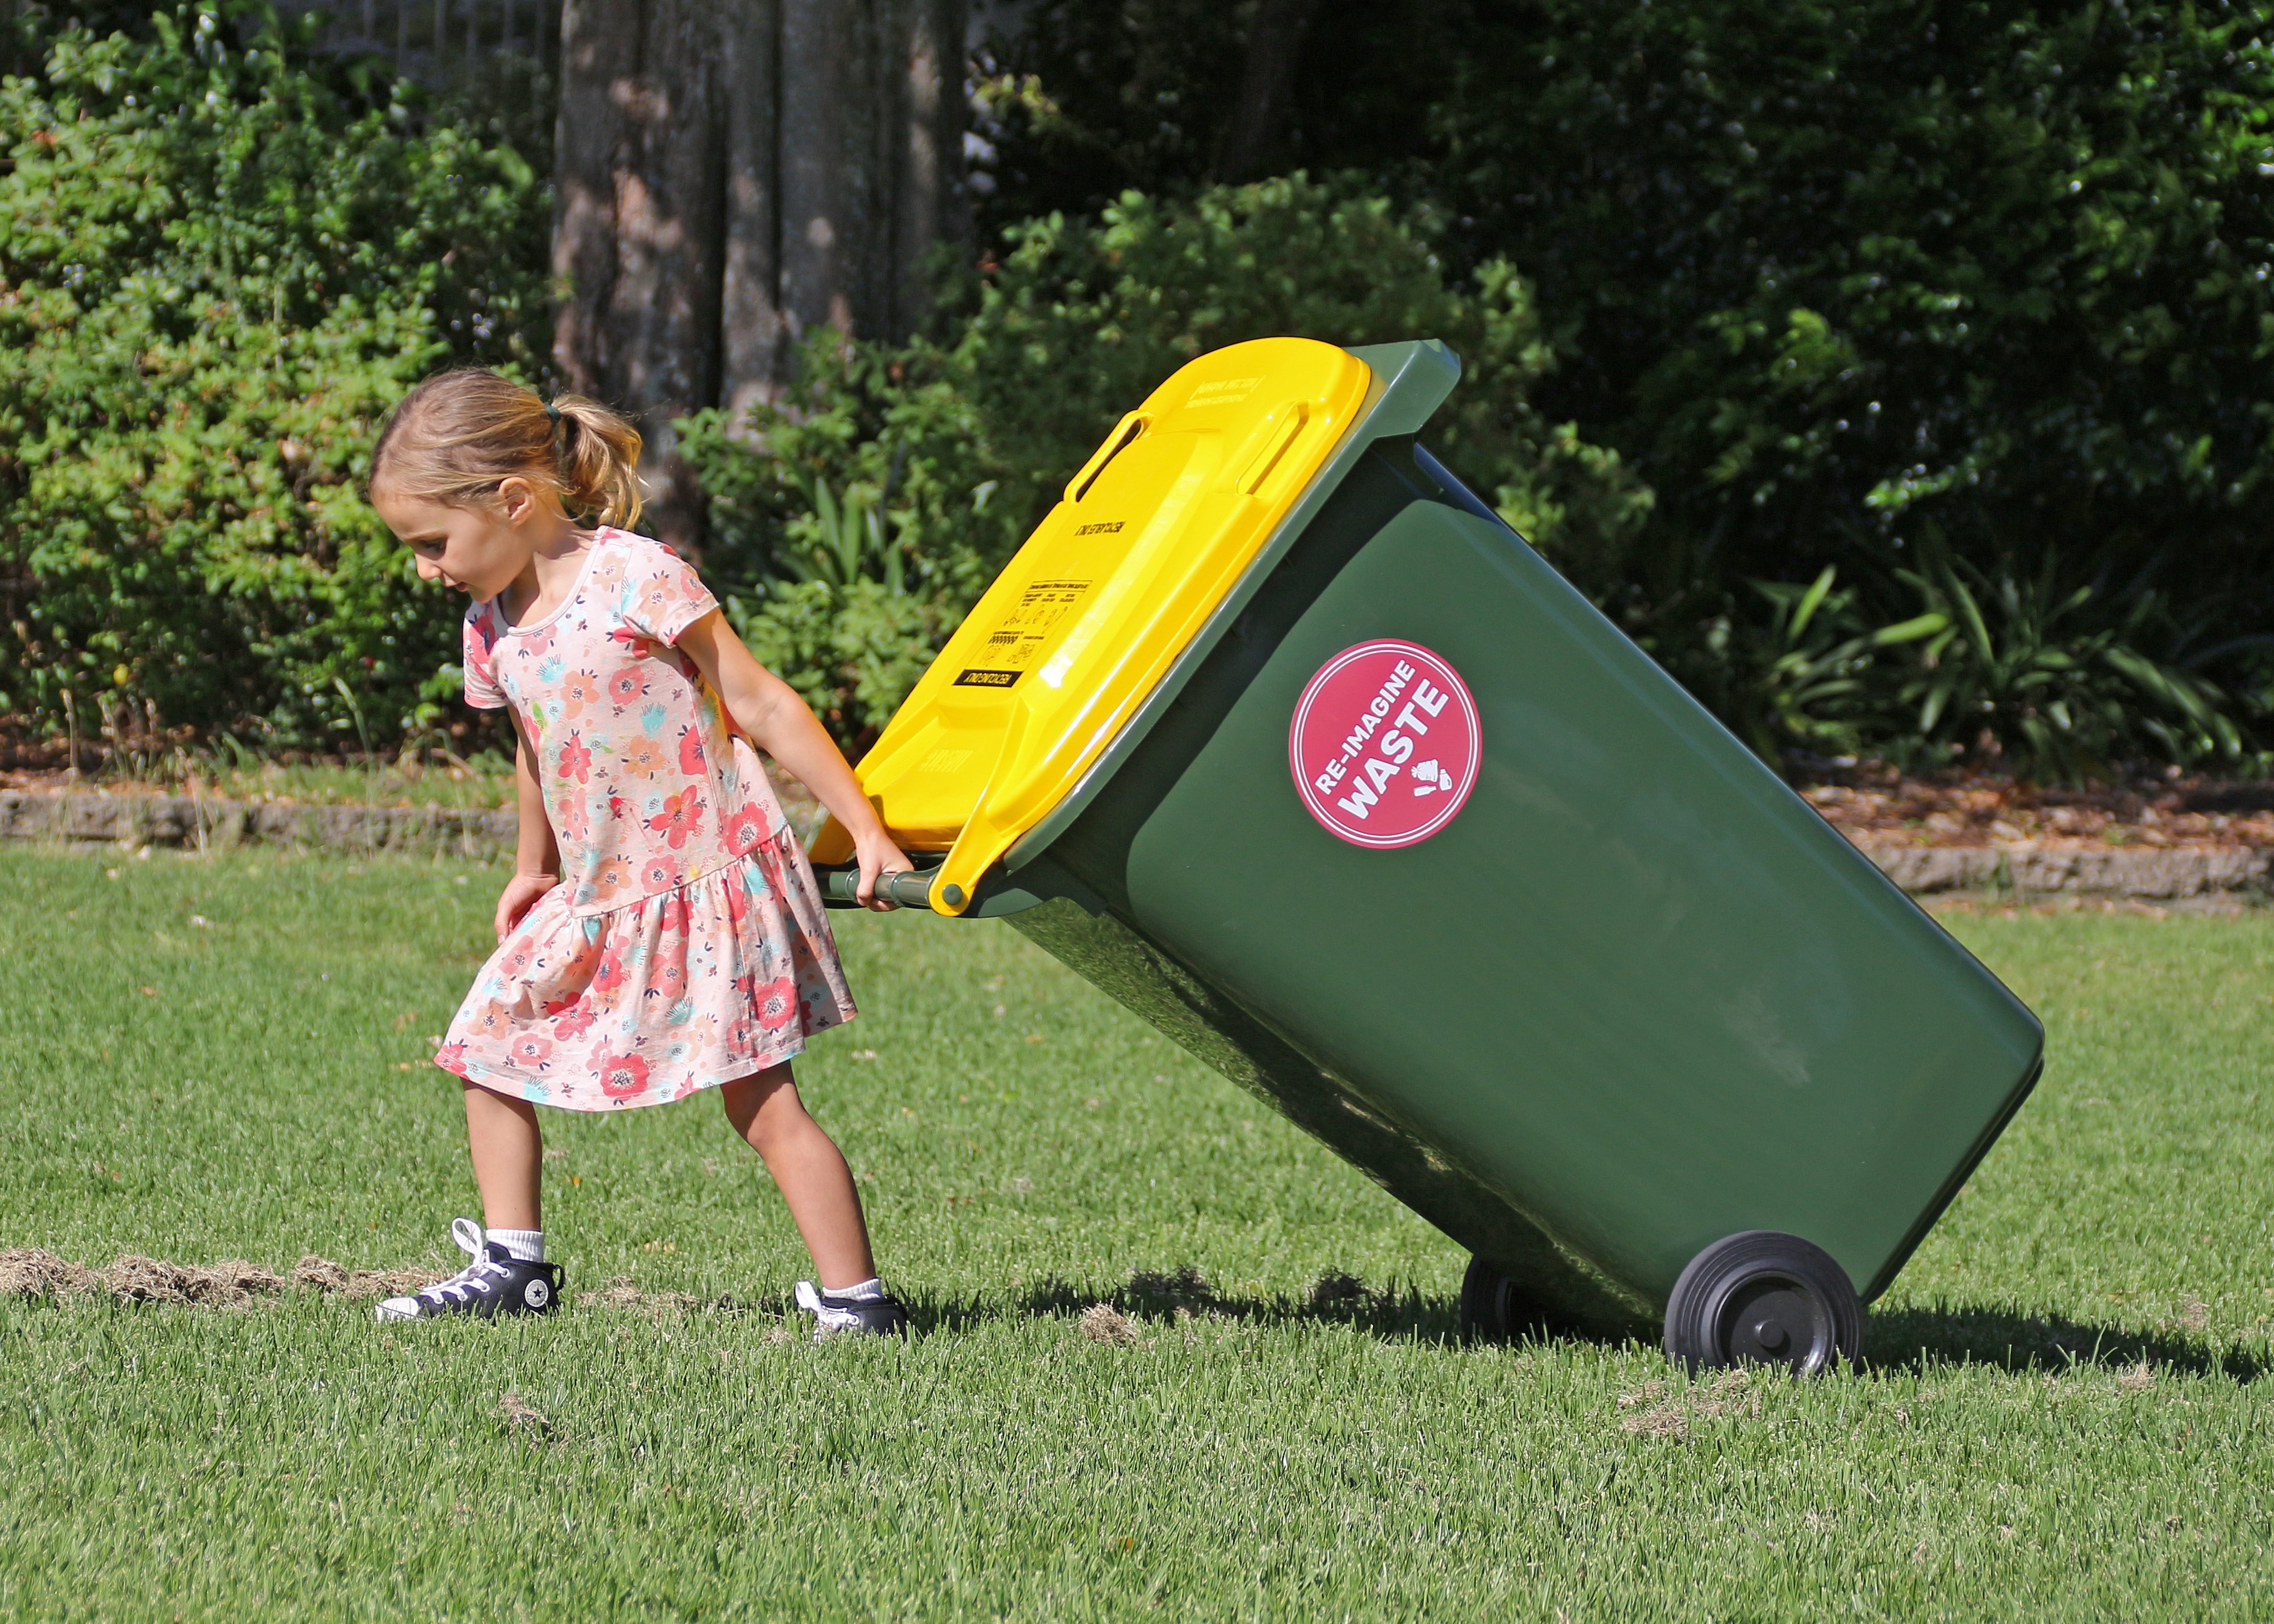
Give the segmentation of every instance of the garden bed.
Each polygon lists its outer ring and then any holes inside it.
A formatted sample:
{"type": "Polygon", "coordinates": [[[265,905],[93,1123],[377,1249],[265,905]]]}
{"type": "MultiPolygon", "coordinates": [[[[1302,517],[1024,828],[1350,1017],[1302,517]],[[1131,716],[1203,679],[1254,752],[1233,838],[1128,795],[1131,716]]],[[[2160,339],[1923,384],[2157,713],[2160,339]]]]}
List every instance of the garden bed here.
{"type": "MultiPolygon", "coordinates": [[[[1905,890],[1919,895],[1972,892],[2128,898],[2174,904],[2260,900],[2274,878],[2274,785],[2196,780],[2148,781],[2110,789],[2062,790],[1982,778],[1925,781],[1862,771],[1802,787],[1803,797],[1905,890]]],[[[510,772],[482,764],[407,773],[397,768],[321,764],[265,769],[175,786],[131,779],[73,784],[64,772],[0,772],[0,839],[204,849],[269,843],[357,853],[393,851],[490,859],[510,855],[516,837],[510,772]]],[[[817,828],[822,810],[801,785],[774,771],[774,787],[802,838],[817,828]]]]}

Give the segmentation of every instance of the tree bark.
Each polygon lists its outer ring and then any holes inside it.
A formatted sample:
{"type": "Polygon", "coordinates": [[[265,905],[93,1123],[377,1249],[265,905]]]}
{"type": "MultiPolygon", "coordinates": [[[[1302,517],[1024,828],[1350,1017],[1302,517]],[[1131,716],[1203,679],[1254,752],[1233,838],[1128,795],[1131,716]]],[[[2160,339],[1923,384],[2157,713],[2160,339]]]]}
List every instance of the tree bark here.
{"type": "Polygon", "coordinates": [[[1284,154],[1285,130],[1296,71],[1306,34],[1319,9],[1320,0],[1261,0],[1249,36],[1241,87],[1216,169],[1219,179],[1237,183],[1256,180],[1276,171],[1284,154]]]}
{"type": "Polygon", "coordinates": [[[677,455],[674,420],[717,399],[719,374],[727,99],[722,64],[722,9],[704,0],[570,0],[564,11],[563,92],[556,162],[555,271],[572,290],[556,325],[555,354],[573,387],[610,401],[634,417],[646,441],[642,471],[650,487],[653,533],[674,545],[693,543],[700,529],[696,494],[677,455]]]}
{"type": "Polygon", "coordinates": [[[965,237],[960,94],[964,0],[569,0],[563,12],[553,264],[562,298],[555,323],[555,359],[571,384],[634,414],[650,444],[644,464],[659,537],[677,545],[700,540],[700,495],[676,453],[673,419],[716,404],[741,412],[779,395],[790,379],[796,341],[819,327],[888,342],[906,337],[923,315],[926,257],[935,244],[965,237]]]}
{"type": "Polygon", "coordinates": [[[924,257],[935,243],[964,241],[969,215],[962,184],[960,82],[966,0],[781,0],[782,309],[793,339],[825,325],[854,336],[901,339],[920,322],[925,305],[924,257]]]}
{"type": "Polygon", "coordinates": [[[721,310],[722,399],[738,418],[776,390],[787,365],[787,336],[781,305],[781,176],[779,151],[782,0],[736,0],[727,41],[730,77],[721,310]]]}

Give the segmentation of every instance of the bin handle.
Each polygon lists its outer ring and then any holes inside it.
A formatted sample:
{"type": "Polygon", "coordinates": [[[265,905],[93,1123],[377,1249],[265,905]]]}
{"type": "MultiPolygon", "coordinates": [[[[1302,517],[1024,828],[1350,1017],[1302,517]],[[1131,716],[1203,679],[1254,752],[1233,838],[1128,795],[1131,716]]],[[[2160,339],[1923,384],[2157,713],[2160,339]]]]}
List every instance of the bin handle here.
{"type": "Polygon", "coordinates": [[[1251,458],[1236,482],[1236,488],[1244,494],[1255,495],[1281,462],[1295,438],[1307,424],[1308,403],[1298,401],[1281,407],[1285,417],[1267,432],[1262,447],[1251,458]]]}
{"type": "Polygon", "coordinates": [[[1070,503],[1078,503],[1103,470],[1106,464],[1143,431],[1148,422],[1140,411],[1133,410],[1123,417],[1103,443],[1065,488],[1065,500],[1070,503]]]}
{"type": "MultiPolygon", "coordinates": [[[[937,871],[936,867],[929,869],[900,871],[879,876],[873,894],[902,907],[931,911],[930,890],[937,871]]],[[[857,868],[828,869],[821,875],[825,900],[841,905],[858,906],[859,871],[857,868]]],[[[942,899],[952,906],[962,901],[961,887],[950,885],[943,889],[942,899]]]]}

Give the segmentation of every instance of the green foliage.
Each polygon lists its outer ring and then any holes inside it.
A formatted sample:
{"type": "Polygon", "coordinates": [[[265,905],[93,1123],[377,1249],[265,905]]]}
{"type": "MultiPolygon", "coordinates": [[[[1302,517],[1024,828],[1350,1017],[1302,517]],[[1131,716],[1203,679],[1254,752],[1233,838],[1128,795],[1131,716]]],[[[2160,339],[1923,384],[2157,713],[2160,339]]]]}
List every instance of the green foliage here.
{"type": "Polygon", "coordinates": [[[1853,754],[1884,730],[1876,727],[1886,702],[1886,652],[1944,630],[1947,617],[1931,613],[1879,628],[1867,628],[1856,588],[1838,586],[1836,568],[1827,567],[1809,584],[1756,582],[1753,588],[1769,608],[1766,624],[1721,616],[1707,630],[1708,675],[1722,679],[1724,687],[1706,695],[1757,752],[1773,761],[1785,748],[1798,747],[1825,756],[1853,754]]]}
{"type": "Polygon", "coordinates": [[[910,596],[874,579],[856,578],[842,583],[817,578],[778,588],[756,606],[738,597],[728,599],[727,613],[756,657],[790,683],[848,752],[857,759],[930,663],[953,627],[953,618],[939,599],[910,596]]]}
{"type": "MultiPolygon", "coordinates": [[[[1807,0],[1799,5],[1412,0],[1387,7],[1322,0],[1285,136],[1299,160],[1366,169],[1378,190],[1451,222],[1438,244],[1455,267],[1512,259],[1556,323],[1558,366],[1531,392],[1544,413],[1622,455],[1658,498],[1644,531],[1618,548],[1558,551],[1558,563],[1686,681],[1749,732],[1847,637],[1920,613],[1924,590],[1898,577],[1931,544],[1986,580],[2156,573],[2164,606],[2129,628],[2101,620],[2108,589],[2071,615],[2019,619],[2078,629],[2043,646],[2076,669],[2112,673],[2100,632],[2201,685],[2139,688],[2171,733],[2128,725],[2103,741],[2169,759],[2229,748],[2207,704],[2243,731],[2270,687],[2261,631],[2274,613],[2274,578],[2257,564],[2274,515],[2274,4],[2031,6],[2020,0],[1807,0]],[[1869,590],[1856,625],[1806,654],[1787,644],[1791,610],[1826,567],[1869,590]]],[[[1028,27],[1000,41],[981,97],[992,214],[1085,206],[1115,175],[1178,196],[1205,182],[1253,12],[1178,0],[1038,0],[1028,27]]],[[[1928,755],[1957,742],[1946,717],[1919,734],[1924,701],[1853,721],[1860,748],[1928,755]]],[[[2046,713],[2044,752],[2082,763],[2097,751],[2046,713]]],[[[2040,753],[1999,719],[2000,748],[2040,753]]]]}
{"type": "Polygon", "coordinates": [[[1884,730],[1930,760],[1954,758],[1967,750],[2031,778],[2074,779],[2104,777],[2125,760],[2157,759],[2189,764],[2240,756],[2243,743],[2222,690],[2196,673],[2145,652],[2170,638],[2166,605],[2152,589],[2112,590],[2105,575],[2083,583],[2067,582],[2051,553],[2030,570],[2007,558],[1986,568],[1930,545],[1916,566],[1897,572],[1925,612],[1913,624],[1934,628],[1916,641],[1914,660],[1902,669],[1895,715],[1885,718],[1884,730]]]}
{"type": "MultiPolygon", "coordinates": [[[[798,580],[843,588],[862,580],[876,581],[894,595],[906,590],[906,551],[887,538],[881,507],[857,492],[849,492],[840,505],[825,481],[817,477],[803,488],[810,510],[792,522],[776,558],[798,580]]],[[[889,500],[889,491],[879,499],[889,500]]]]}
{"type": "Polygon", "coordinates": [[[2127,763],[2151,759],[2195,766],[2239,763],[2246,748],[2230,695],[2185,661],[2157,653],[2180,641],[2163,594],[2143,583],[2115,586],[2105,569],[2083,581],[2065,578],[2050,555],[2028,569],[2011,557],[1979,566],[1931,538],[1912,565],[1898,569],[1872,593],[1837,583],[1837,568],[1827,566],[1811,584],[1754,583],[1770,614],[1766,625],[1720,616],[1707,631],[1705,696],[1765,756],[1796,747],[1820,755],[1875,754],[1909,769],[1963,765],[2039,780],[2078,781],[2108,777],[2127,763]],[[1876,605],[1908,598],[1906,618],[1874,626],[1876,605]]]}
{"type": "Polygon", "coordinates": [[[0,82],[0,129],[10,159],[0,177],[0,625],[6,708],[54,728],[68,691],[86,714],[123,702],[199,729],[256,727],[275,741],[378,744],[433,721],[455,683],[455,607],[416,575],[358,492],[378,417],[411,381],[453,359],[525,368],[544,307],[545,186],[519,156],[443,125],[416,132],[405,104],[359,107],[326,76],[300,71],[264,8],[185,5],[156,14],[146,40],[62,26],[46,38],[43,73],[0,82]]]}
{"type": "MultiPolygon", "coordinates": [[[[736,425],[711,412],[684,425],[686,451],[712,496],[712,566],[747,586],[743,624],[755,629],[780,612],[761,599],[784,580],[814,578],[823,558],[862,559],[861,577],[887,586],[896,568],[907,593],[937,607],[937,625],[952,627],[1119,417],[1186,361],[1221,346],[1266,335],[1310,336],[1344,345],[1438,336],[1464,357],[1465,385],[1433,433],[1433,444],[1553,555],[1601,569],[1636,530],[1650,499],[1610,455],[1540,417],[1528,398],[1555,357],[1522,280],[1497,262],[1463,282],[1448,282],[1425,227],[1352,185],[1296,176],[1253,186],[1209,189],[1179,204],[1126,193],[1094,222],[1054,215],[1012,229],[1000,263],[958,290],[941,335],[892,350],[825,340],[806,350],[804,380],[790,399],[736,425]]],[[[853,739],[879,725],[903,693],[879,680],[870,699],[839,703],[840,737],[853,739]]]]}
{"type": "Polygon", "coordinates": [[[1819,0],[1770,13],[1727,0],[1672,7],[1546,1],[1543,24],[1518,53],[1468,71],[1438,110],[1443,183],[1477,252],[1515,252],[1577,335],[1555,402],[1631,456],[1660,495],[1653,546],[1712,545],[1713,571],[1804,578],[1834,561],[1888,568],[1932,532],[1984,570],[2047,553],[2057,574],[2104,557],[2127,572],[2159,560],[2168,590],[2238,626],[2261,624],[2274,598],[2255,560],[2274,512],[2267,361],[2274,327],[2273,10],[2263,4],[2035,7],[2007,0],[1819,0]]]}

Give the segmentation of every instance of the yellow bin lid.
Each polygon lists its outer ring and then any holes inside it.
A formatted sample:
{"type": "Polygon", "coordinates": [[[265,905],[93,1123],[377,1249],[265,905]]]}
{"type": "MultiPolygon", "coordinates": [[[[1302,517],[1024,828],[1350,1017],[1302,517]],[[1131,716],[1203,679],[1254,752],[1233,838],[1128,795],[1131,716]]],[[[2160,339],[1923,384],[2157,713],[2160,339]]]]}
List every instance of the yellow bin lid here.
{"type": "MultiPolygon", "coordinates": [[[[935,910],[961,914],[983,875],[1070,792],[1173,664],[1360,415],[1373,375],[1365,361],[1326,342],[1284,338],[1253,341],[1209,353],[1182,367],[1115,427],[953,636],[855,771],[866,793],[903,849],[948,853],[931,886],[935,910]]],[[[832,819],[815,839],[814,860],[839,863],[851,857],[851,841],[832,819]]]]}

